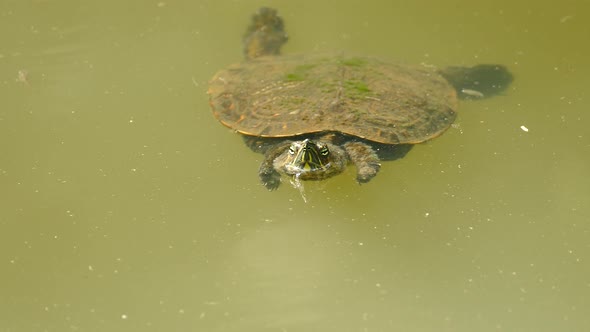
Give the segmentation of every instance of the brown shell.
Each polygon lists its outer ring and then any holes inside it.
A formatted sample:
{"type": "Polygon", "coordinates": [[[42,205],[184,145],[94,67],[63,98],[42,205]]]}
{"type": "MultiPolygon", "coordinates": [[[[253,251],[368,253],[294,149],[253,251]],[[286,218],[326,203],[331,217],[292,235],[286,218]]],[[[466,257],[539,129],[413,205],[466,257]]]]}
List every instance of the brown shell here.
{"type": "Polygon", "coordinates": [[[276,57],[262,57],[231,66],[219,72],[211,79],[208,93],[215,117],[225,125],[243,134],[264,137],[284,137],[324,131],[335,131],[377,142],[390,144],[417,143],[436,137],[446,130],[454,122],[457,100],[455,89],[432,67],[391,64],[372,58],[347,57],[336,55],[291,55],[276,57]]]}

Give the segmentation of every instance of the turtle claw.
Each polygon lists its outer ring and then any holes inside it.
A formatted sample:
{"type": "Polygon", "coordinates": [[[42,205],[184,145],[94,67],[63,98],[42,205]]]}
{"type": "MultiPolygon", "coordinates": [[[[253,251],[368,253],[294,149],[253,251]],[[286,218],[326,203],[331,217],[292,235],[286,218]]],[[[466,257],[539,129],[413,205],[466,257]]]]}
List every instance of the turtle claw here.
{"type": "Polygon", "coordinates": [[[357,182],[360,184],[366,183],[376,176],[379,170],[381,165],[379,163],[375,162],[370,162],[356,166],[359,167],[357,175],[357,182]]]}
{"type": "Polygon", "coordinates": [[[357,169],[357,182],[360,184],[369,182],[372,178],[376,176],[380,169],[380,160],[374,149],[367,144],[356,141],[343,144],[348,154],[350,159],[357,169]]]}
{"type": "Polygon", "coordinates": [[[260,174],[260,178],[263,185],[270,191],[276,190],[279,186],[281,181],[280,180],[280,175],[277,171],[273,171],[269,173],[261,172],[260,174]]]}

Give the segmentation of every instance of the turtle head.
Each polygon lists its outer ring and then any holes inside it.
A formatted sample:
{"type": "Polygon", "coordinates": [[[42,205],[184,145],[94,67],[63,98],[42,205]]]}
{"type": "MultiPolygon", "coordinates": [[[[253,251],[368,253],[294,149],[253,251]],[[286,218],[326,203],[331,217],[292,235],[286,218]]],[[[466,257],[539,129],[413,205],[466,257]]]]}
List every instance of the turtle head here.
{"type": "Polygon", "coordinates": [[[282,155],[275,160],[274,164],[275,168],[288,175],[296,176],[302,180],[318,180],[327,178],[342,172],[346,166],[347,158],[343,150],[338,146],[325,142],[306,139],[292,142],[282,155]]]}
{"type": "Polygon", "coordinates": [[[294,170],[298,170],[301,172],[316,171],[320,170],[329,165],[330,161],[329,159],[330,155],[330,151],[326,143],[318,142],[317,143],[308,139],[304,139],[306,140],[293,142],[288,149],[288,153],[289,157],[286,166],[294,170]]]}

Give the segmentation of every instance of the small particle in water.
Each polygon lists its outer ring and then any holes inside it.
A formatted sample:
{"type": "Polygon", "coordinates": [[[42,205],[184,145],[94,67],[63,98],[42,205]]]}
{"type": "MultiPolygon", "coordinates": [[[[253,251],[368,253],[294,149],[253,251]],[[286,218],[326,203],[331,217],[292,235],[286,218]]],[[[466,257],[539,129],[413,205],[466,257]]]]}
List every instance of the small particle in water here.
{"type": "Polygon", "coordinates": [[[481,92],[476,90],[468,89],[462,89],[461,91],[462,93],[471,97],[482,98],[484,97],[484,94],[481,92]]]}
{"type": "Polygon", "coordinates": [[[25,70],[19,70],[18,73],[16,81],[28,85],[28,72],[25,70]]]}
{"type": "Polygon", "coordinates": [[[574,17],[570,15],[566,15],[568,16],[565,16],[560,19],[560,23],[564,23],[568,21],[574,17]]]}
{"type": "Polygon", "coordinates": [[[522,125],[521,124],[520,129],[524,131],[524,132],[528,132],[529,130],[526,126],[522,125]]]}
{"type": "Polygon", "coordinates": [[[125,320],[129,317],[125,314],[122,314],[121,317],[121,319],[125,320]]]}

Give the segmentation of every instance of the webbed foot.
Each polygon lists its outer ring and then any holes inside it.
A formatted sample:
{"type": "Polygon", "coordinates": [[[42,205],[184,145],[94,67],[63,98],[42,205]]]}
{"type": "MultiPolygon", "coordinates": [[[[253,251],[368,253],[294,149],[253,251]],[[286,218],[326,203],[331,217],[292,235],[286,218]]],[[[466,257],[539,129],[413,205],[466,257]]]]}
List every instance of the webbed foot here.
{"type": "Polygon", "coordinates": [[[259,173],[260,178],[262,183],[269,191],[276,190],[279,186],[281,182],[280,180],[281,176],[279,173],[274,170],[267,171],[261,169],[259,173]]]}
{"type": "Polygon", "coordinates": [[[343,145],[349,156],[350,160],[354,163],[357,169],[357,182],[362,183],[366,183],[376,176],[381,166],[379,158],[371,146],[362,142],[350,142],[343,145]]]}
{"type": "Polygon", "coordinates": [[[279,143],[268,147],[267,147],[264,155],[264,159],[259,169],[259,176],[262,183],[268,190],[274,190],[278,188],[281,182],[281,174],[275,168],[274,162],[276,158],[282,154],[286,149],[288,149],[291,143],[290,141],[283,141],[279,143]]]}
{"type": "Polygon", "coordinates": [[[363,164],[359,167],[358,165],[357,174],[357,182],[361,183],[365,183],[369,182],[372,178],[376,176],[380,168],[380,163],[376,162],[368,162],[363,164]]]}

